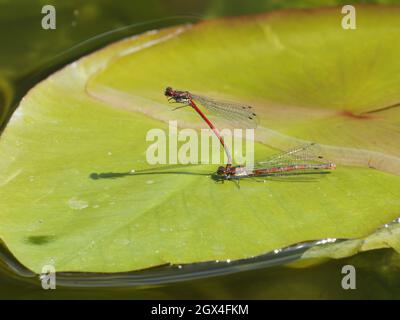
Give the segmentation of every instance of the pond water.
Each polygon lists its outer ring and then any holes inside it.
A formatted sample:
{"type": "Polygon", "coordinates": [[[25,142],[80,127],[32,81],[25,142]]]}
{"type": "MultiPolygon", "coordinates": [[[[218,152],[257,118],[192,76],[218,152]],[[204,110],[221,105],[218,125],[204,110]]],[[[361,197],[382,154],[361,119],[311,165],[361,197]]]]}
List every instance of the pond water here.
{"type": "MultiPolygon", "coordinates": [[[[3,246],[0,252],[0,299],[17,298],[37,299],[68,298],[84,299],[88,298],[189,299],[205,299],[209,298],[228,299],[279,299],[382,298],[400,298],[400,256],[392,250],[388,249],[363,253],[346,259],[332,260],[310,267],[289,266],[283,265],[298,257],[299,251],[293,250],[287,255],[280,255],[275,259],[267,256],[257,268],[246,267],[254,262],[238,264],[237,268],[217,268],[213,263],[171,271],[185,275],[175,281],[141,282],[124,277],[94,281],[91,286],[83,274],[66,277],[67,281],[60,280],[56,291],[43,291],[37,278],[16,264],[11,256],[3,246]],[[348,264],[354,265],[357,271],[357,290],[342,290],[342,267],[348,264]],[[204,271],[201,277],[197,277],[200,271],[204,271]],[[131,286],[123,281],[129,279],[131,286]],[[220,270],[210,273],[206,270],[220,270]]],[[[142,2],[133,6],[131,1],[119,1],[117,5],[108,1],[85,1],[84,5],[76,1],[54,1],[57,11],[57,30],[44,30],[40,27],[42,2],[33,0],[21,2],[2,1],[0,13],[0,34],[3,42],[0,54],[0,127],[4,128],[18,102],[33,85],[64,65],[85,54],[116,40],[148,30],[219,16],[255,13],[290,6],[286,1],[254,1],[245,3],[240,1],[190,1],[175,0],[173,7],[157,0],[142,2]]],[[[296,7],[313,6],[313,1],[291,1],[290,5],[296,7]]],[[[170,274],[171,270],[166,268],[150,271],[157,275],[170,274]]]]}
{"type": "Polygon", "coordinates": [[[144,285],[126,286],[117,281],[113,286],[65,286],[58,284],[56,290],[43,290],[37,277],[23,276],[18,275],[3,264],[0,264],[0,299],[398,299],[400,295],[400,256],[392,250],[378,250],[360,254],[346,259],[332,260],[316,266],[303,268],[284,266],[275,266],[223,275],[175,282],[159,285],[144,285]],[[341,285],[343,275],[341,271],[344,265],[354,265],[357,271],[356,290],[344,290],[341,285]]]}

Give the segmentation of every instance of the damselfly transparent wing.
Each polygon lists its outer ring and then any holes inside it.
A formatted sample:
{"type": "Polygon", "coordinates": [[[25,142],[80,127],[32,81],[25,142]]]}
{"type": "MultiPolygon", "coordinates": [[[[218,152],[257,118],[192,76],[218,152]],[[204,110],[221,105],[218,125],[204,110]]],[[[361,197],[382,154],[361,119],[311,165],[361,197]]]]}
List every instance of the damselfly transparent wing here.
{"type": "Polygon", "coordinates": [[[252,178],[260,182],[264,182],[265,180],[269,180],[287,182],[310,182],[318,180],[322,177],[326,175],[331,174],[331,172],[327,170],[318,170],[314,171],[306,170],[298,170],[294,171],[278,173],[270,173],[247,177],[252,178]]]}
{"type": "Polygon", "coordinates": [[[256,163],[253,170],[260,176],[280,177],[291,176],[291,177],[308,175],[322,173],[327,173],[330,169],[334,168],[334,164],[326,160],[320,147],[314,143],[311,143],[299,146],[272,156],[265,161],[256,163]]]}
{"type": "Polygon", "coordinates": [[[220,101],[199,95],[192,95],[192,99],[198,102],[209,111],[222,119],[227,120],[234,125],[236,125],[242,128],[256,128],[258,123],[258,119],[252,107],[247,105],[241,104],[225,101],[220,101]]]}
{"type": "Polygon", "coordinates": [[[271,167],[292,165],[299,164],[297,165],[306,164],[318,164],[328,162],[324,157],[319,146],[314,143],[307,144],[301,145],[272,156],[264,161],[256,163],[256,167],[271,167]]]}

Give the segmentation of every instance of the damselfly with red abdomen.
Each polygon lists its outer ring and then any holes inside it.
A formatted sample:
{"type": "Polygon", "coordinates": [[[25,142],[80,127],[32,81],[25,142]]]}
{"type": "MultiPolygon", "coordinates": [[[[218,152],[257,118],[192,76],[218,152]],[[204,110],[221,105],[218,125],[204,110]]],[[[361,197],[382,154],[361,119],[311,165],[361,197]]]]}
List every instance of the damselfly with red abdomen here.
{"type": "Polygon", "coordinates": [[[168,86],[165,91],[165,95],[167,96],[169,101],[172,100],[178,103],[183,103],[187,106],[191,106],[202,118],[218,138],[225,151],[228,161],[227,168],[232,166],[232,157],[230,151],[218,130],[197,105],[195,101],[196,101],[212,113],[225,119],[241,127],[254,128],[257,126],[257,118],[251,106],[243,105],[236,103],[218,101],[204,96],[193,94],[187,91],[183,91],[175,90],[168,86]]]}
{"type": "Polygon", "coordinates": [[[263,177],[269,180],[274,180],[277,178],[295,178],[295,181],[308,181],[312,178],[318,177],[314,174],[328,174],[331,170],[336,168],[335,164],[326,160],[320,151],[320,147],[314,143],[302,145],[279,154],[274,155],[265,161],[259,162],[252,168],[240,166],[220,166],[217,171],[213,173],[207,172],[189,172],[176,169],[183,168],[194,167],[202,164],[186,165],[170,165],[162,167],[139,170],[135,171],[121,172],[91,173],[90,178],[95,180],[109,178],[118,178],[128,176],[167,174],[182,174],[211,176],[216,182],[233,181],[239,185],[239,180],[243,178],[256,178],[263,177]]]}
{"type": "Polygon", "coordinates": [[[279,154],[274,155],[265,161],[259,162],[252,168],[248,168],[241,166],[232,166],[228,167],[220,166],[214,176],[215,179],[220,181],[229,180],[238,180],[242,178],[273,177],[281,177],[298,176],[306,174],[323,173],[327,173],[327,170],[331,170],[336,168],[335,164],[325,160],[318,146],[314,143],[299,146],[279,154]]]}

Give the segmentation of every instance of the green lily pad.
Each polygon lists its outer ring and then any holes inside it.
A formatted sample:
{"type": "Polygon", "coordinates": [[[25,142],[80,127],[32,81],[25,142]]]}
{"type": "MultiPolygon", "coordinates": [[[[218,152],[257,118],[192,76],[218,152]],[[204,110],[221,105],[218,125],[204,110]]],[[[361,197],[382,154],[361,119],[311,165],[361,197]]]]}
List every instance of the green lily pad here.
{"type": "Polygon", "coordinates": [[[396,220],[396,223],[388,224],[363,239],[355,239],[337,243],[329,244],[320,247],[316,246],[306,251],[302,256],[303,259],[324,258],[333,258],[337,259],[353,255],[359,252],[382,248],[392,248],[399,252],[400,252],[400,226],[396,220]]]}
{"type": "Polygon", "coordinates": [[[229,260],[250,257],[303,241],[327,238],[363,238],[374,232],[378,227],[400,215],[400,162],[399,131],[400,109],[394,106],[399,102],[400,63],[396,55],[400,47],[397,37],[400,29],[399,8],[361,8],[357,9],[357,30],[342,30],[340,9],[280,12],[250,17],[219,19],[150,32],[115,43],[68,66],[37,85],[25,96],[2,135],[0,142],[0,236],[16,258],[33,271],[40,272],[43,265],[54,264],[57,271],[117,272],[142,269],[167,263],[188,263],[212,260],[229,260]],[[146,133],[153,128],[167,129],[169,119],[179,119],[184,126],[200,127],[198,119],[191,110],[172,111],[162,92],[167,85],[255,106],[261,123],[256,130],[256,158],[260,159],[301,142],[315,141],[339,167],[334,173],[312,182],[267,181],[263,183],[243,180],[239,190],[234,183],[216,184],[209,176],[216,165],[192,166],[160,172],[155,170],[148,174],[135,174],[130,171],[155,167],[146,163],[146,133]]]}

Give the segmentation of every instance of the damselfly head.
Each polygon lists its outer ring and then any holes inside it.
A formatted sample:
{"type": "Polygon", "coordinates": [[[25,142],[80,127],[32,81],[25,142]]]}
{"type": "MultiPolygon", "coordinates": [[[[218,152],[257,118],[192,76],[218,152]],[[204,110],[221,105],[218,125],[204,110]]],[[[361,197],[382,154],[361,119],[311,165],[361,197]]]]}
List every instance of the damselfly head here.
{"type": "Polygon", "coordinates": [[[170,97],[174,96],[173,95],[174,90],[170,87],[167,87],[165,90],[165,96],[170,97]]]}
{"type": "Polygon", "coordinates": [[[225,168],[226,167],[220,166],[215,173],[212,174],[211,177],[214,181],[218,182],[222,182],[229,179],[226,173],[225,168]]]}
{"type": "Polygon", "coordinates": [[[224,166],[220,166],[219,168],[218,166],[217,173],[219,175],[224,175],[226,174],[226,170],[224,166]]]}

